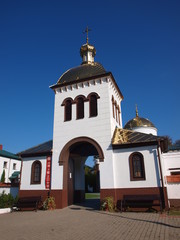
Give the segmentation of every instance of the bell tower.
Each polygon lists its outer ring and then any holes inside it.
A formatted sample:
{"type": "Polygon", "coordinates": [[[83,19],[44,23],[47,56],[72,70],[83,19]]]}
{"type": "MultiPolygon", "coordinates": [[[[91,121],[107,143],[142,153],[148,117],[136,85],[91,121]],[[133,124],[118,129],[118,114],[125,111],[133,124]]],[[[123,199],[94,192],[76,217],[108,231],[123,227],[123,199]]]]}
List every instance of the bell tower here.
{"type": "Polygon", "coordinates": [[[114,189],[113,152],[111,142],[115,128],[122,128],[121,103],[123,96],[117,85],[115,80],[111,72],[106,71],[104,67],[99,63],[95,61],[96,50],[94,46],[89,43],[88,35],[89,29],[86,28],[87,37],[86,44],[82,45],[80,49],[80,54],[82,58],[82,62],[79,66],[71,68],[61,75],[56,84],[51,86],[51,89],[54,90],[55,96],[54,122],[53,139],[52,178],[51,187],[51,191],[57,200],[59,209],[71,203],[78,195],[83,200],[84,186],[82,178],[83,168],[85,161],[88,156],[96,156],[99,158],[100,180],[100,189],[114,189]],[[108,171],[109,178],[106,176],[108,171]],[[73,171],[75,168],[75,174],[73,171]]]}

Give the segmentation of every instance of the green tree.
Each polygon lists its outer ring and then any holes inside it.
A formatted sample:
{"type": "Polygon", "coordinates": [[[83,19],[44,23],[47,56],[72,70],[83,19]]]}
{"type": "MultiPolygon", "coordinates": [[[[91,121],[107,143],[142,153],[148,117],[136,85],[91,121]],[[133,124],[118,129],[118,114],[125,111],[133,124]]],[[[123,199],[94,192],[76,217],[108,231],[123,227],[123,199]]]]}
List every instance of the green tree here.
{"type": "Polygon", "coordinates": [[[168,144],[169,147],[173,145],[172,138],[170,136],[166,135],[167,136],[162,136],[166,138],[167,138],[168,144]]]}
{"type": "Polygon", "coordinates": [[[85,189],[87,193],[88,191],[88,184],[91,188],[92,186],[94,191],[95,190],[96,184],[96,173],[93,169],[93,168],[90,167],[85,165],[85,189]]]}
{"type": "Polygon", "coordinates": [[[180,146],[180,139],[179,139],[175,141],[174,145],[176,145],[180,146]]]}
{"type": "Polygon", "coordinates": [[[1,176],[1,181],[0,182],[3,183],[5,182],[5,170],[3,170],[3,172],[1,176]]]}
{"type": "Polygon", "coordinates": [[[0,193],[0,208],[6,208],[13,207],[13,204],[17,203],[18,197],[14,198],[13,197],[10,193],[8,194],[7,194],[3,191],[1,195],[0,193]]]}

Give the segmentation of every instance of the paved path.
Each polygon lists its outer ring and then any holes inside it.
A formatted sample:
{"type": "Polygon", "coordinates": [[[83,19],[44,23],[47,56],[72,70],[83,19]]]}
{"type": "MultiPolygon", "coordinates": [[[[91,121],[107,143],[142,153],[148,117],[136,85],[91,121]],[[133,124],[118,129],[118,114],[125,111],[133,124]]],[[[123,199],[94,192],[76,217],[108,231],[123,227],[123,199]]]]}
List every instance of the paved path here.
{"type": "Polygon", "coordinates": [[[160,240],[180,240],[180,217],[174,217],[153,213],[108,213],[95,210],[86,205],[80,206],[74,205],[61,210],[29,212],[16,212],[0,215],[0,240],[52,240],[71,240],[69,239],[78,240],[90,240],[88,239],[98,240],[102,239],[113,240],[117,239],[120,240],[140,240],[138,239],[147,240],[157,239],[160,240]]]}

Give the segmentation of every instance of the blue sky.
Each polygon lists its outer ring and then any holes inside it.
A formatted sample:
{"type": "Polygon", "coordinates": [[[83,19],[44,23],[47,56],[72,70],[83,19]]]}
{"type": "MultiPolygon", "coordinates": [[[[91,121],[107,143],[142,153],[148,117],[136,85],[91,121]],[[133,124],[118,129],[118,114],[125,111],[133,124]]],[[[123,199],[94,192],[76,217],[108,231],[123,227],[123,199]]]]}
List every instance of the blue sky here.
{"type": "Polygon", "coordinates": [[[123,125],[135,116],[135,104],[138,104],[139,115],[150,119],[158,129],[158,135],[169,135],[174,141],[180,138],[180,111],[179,107],[180,95],[180,1],[170,0],[161,0],[103,1],[85,1],[29,0],[23,1],[15,0],[0,0],[0,7],[0,135],[0,142],[5,150],[16,153],[53,138],[54,92],[48,87],[56,82],[64,71],[81,63],[79,52],[80,46],[85,43],[86,39],[82,32],[88,25],[92,30],[89,35],[89,42],[95,45],[97,52],[95,60],[103,64],[106,70],[112,72],[124,97],[122,104],[123,125]]]}

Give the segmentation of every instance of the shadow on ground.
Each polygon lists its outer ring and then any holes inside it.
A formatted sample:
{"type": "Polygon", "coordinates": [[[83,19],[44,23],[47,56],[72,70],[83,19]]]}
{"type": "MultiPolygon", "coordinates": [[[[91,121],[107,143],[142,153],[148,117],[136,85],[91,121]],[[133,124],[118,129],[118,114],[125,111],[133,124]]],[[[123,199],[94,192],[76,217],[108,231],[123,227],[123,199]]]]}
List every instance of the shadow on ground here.
{"type": "MultiPolygon", "coordinates": [[[[127,212],[119,213],[121,212],[112,213],[108,212],[100,211],[100,199],[87,199],[89,200],[85,200],[85,202],[72,205],[68,207],[72,210],[82,210],[93,211],[98,214],[103,214],[107,216],[109,215],[110,216],[119,218],[123,219],[127,219],[133,221],[146,222],[172,228],[180,228],[179,226],[172,225],[158,220],[159,221],[154,221],[146,219],[141,219],[136,217],[136,213],[138,217],[138,215],[141,213],[132,212],[126,213],[127,212]]],[[[150,214],[160,214],[158,213],[149,213],[150,214]]],[[[145,214],[149,214],[147,213],[145,213],[145,214]]]]}
{"type": "Polygon", "coordinates": [[[100,210],[100,199],[89,199],[85,200],[85,202],[75,204],[69,207],[70,209],[75,210],[81,210],[82,208],[86,210],[100,210]]]}

